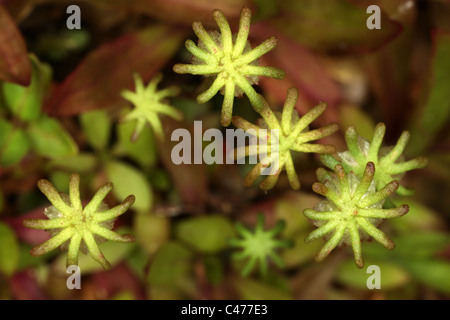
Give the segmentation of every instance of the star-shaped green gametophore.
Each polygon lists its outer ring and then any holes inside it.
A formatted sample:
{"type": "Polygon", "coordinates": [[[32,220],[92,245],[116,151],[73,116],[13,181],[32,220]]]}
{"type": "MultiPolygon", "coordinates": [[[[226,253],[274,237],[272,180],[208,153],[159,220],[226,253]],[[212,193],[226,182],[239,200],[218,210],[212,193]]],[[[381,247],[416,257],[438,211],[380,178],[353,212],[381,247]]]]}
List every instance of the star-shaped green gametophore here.
{"type": "Polygon", "coordinates": [[[179,121],[183,119],[183,114],[175,108],[165,103],[165,98],[176,96],[179,92],[179,88],[172,86],[157,92],[157,85],[162,79],[162,74],[157,74],[149,83],[149,84],[145,87],[141,78],[138,74],[134,74],[135,86],[135,92],[125,90],[121,93],[122,97],[130,102],[134,105],[134,109],[125,116],[124,121],[137,121],[136,127],[132,135],[132,140],[135,141],[143,130],[147,121],[151,125],[157,138],[162,140],[164,136],[161,122],[159,118],[158,114],[164,114],[174,119],[179,121]]]}
{"type": "Polygon", "coordinates": [[[361,181],[352,172],[346,174],[342,165],[337,164],[335,168],[335,175],[330,175],[323,169],[318,169],[318,175],[320,182],[313,183],[313,191],[328,198],[319,203],[314,209],[304,209],[304,215],[313,221],[314,225],[319,227],[308,235],[305,241],[310,242],[326,235],[327,242],[316,256],[316,261],[320,262],[327,257],[336,246],[344,244],[351,244],[356,264],[360,269],[364,265],[361,248],[361,240],[372,238],[379,242],[389,249],[393,249],[395,245],[377,226],[385,219],[403,216],[410,210],[406,204],[390,209],[382,209],[383,204],[386,198],[394,193],[400,185],[396,180],[392,181],[379,190],[375,190],[374,178],[375,174],[375,165],[371,162],[367,162],[361,181]]]}
{"type": "Polygon", "coordinates": [[[271,37],[258,46],[252,49],[250,44],[247,40],[250,28],[251,10],[244,7],[241,12],[239,30],[237,34],[233,35],[229,25],[221,10],[213,10],[213,16],[220,29],[220,33],[216,31],[207,32],[200,22],[193,22],[193,29],[199,40],[198,46],[191,40],[186,40],[186,48],[193,55],[192,64],[176,64],[173,68],[175,72],[183,74],[188,73],[196,75],[216,76],[210,88],[197,97],[198,103],[204,103],[210,100],[220,89],[224,96],[220,123],[224,126],[228,126],[231,122],[234,97],[246,93],[254,109],[259,113],[263,108],[262,100],[252,86],[257,83],[260,75],[280,79],[284,78],[285,74],[280,68],[259,66],[258,59],[276,46],[277,42],[276,37],[271,37]]]}
{"type": "Polygon", "coordinates": [[[104,269],[110,269],[110,263],[105,259],[97,244],[106,240],[122,242],[134,242],[135,236],[128,234],[121,235],[111,230],[116,218],[126,212],[133,203],[135,199],[133,195],[128,196],[123,203],[109,210],[103,200],[113,188],[113,183],[108,183],[100,188],[91,201],[83,208],[79,190],[80,178],[79,174],[71,174],[70,181],[69,196],[59,193],[49,181],[43,179],[38,182],[38,187],[53,205],[45,209],[44,214],[50,219],[27,219],[23,221],[24,226],[33,229],[43,229],[48,231],[52,237],[43,243],[31,248],[31,255],[40,256],[47,253],[60,246],[68,250],[67,259],[67,266],[78,265],[78,257],[80,248],[85,253],[89,252],[92,258],[102,265],[104,269]]]}
{"type": "MultiPolygon", "coordinates": [[[[346,130],[345,137],[349,151],[337,153],[340,162],[330,155],[322,155],[321,160],[328,168],[333,169],[338,163],[342,164],[346,172],[353,171],[360,179],[363,175],[367,162],[373,162],[376,168],[377,168],[374,179],[377,189],[381,189],[385,185],[393,180],[400,180],[407,171],[423,168],[427,165],[428,160],[424,157],[418,157],[408,161],[403,161],[402,154],[408,142],[410,135],[409,131],[404,131],[398,140],[396,145],[392,147],[381,147],[386,129],[384,123],[377,123],[372,141],[370,143],[358,135],[354,127],[350,127],[346,130]]],[[[415,192],[400,185],[396,193],[404,196],[411,195],[415,192]]]]}
{"type": "Polygon", "coordinates": [[[268,269],[268,260],[269,258],[280,268],[284,267],[284,263],[276,252],[277,249],[282,248],[287,248],[292,246],[292,242],[288,240],[281,240],[276,237],[282,232],[285,227],[285,222],[280,219],[272,229],[264,230],[264,216],[258,213],[257,224],[253,233],[248,229],[244,227],[241,223],[237,223],[235,229],[242,238],[235,238],[230,240],[230,246],[241,249],[241,251],[233,253],[233,258],[238,259],[238,260],[247,258],[248,260],[241,272],[242,276],[247,276],[254,268],[258,263],[259,265],[261,274],[266,276],[268,269]]]}
{"type": "Polygon", "coordinates": [[[244,184],[248,186],[252,185],[259,176],[270,166],[270,171],[263,174],[267,176],[261,183],[260,187],[265,190],[273,188],[277,181],[283,167],[285,167],[291,187],[297,191],[300,187],[300,183],[294,167],[291,151],[311,153],[335,153],[335,147],[331,145],[317,144],[309,143],[315,140],[323,138],[333,134],[338,130],[338,125],[334,123],[321,128],[309,131],[308,126],[326,110],[326,104],[322,103],[315,107],[300,118],[295,110],[295,106],[298,98],[298,89],[292,88],[287,91],[287,96],[281,117],[277,117],[272,111],[265,100],[262,99],[264,107],[261,113],[263,118],[263,122],[261,126],[257,126],[237,116],[233,117],[233,124],[248,133],[258,136],[258,144],[236,149],[237,157],[259,155],[260,161],[249,173],[244,180],[244,184]]]}

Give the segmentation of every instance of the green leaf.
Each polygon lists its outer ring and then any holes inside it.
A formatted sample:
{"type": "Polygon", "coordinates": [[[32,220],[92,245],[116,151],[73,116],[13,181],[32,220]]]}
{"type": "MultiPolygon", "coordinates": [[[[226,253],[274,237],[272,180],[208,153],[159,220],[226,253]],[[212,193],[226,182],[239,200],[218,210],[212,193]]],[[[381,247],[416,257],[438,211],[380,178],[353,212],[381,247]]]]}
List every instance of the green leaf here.
{"type": "Polygon", "coordinates": [[[363,7],[346,0],[337,0],[333,1],[323,0],[283,0],[285,1],[278,1],[281,13],[273,19],[273,22],[278,28],[297,41],[309,47],[320,50],[324,50],[344,52],[368,52],[376,49],[395,38],[402,30],[401,25],[395,21],[391,20],[382,10],[381,14],[382,28],[379,30],[371,30],[366,27],[367,20],[369,16],[366,12],[367,6],[363,7]]]}
{"type": "Polygon", "coordinates": [[[45,116],[43,116],[35,122],[31,123],[27,129],[28,136],[31,142],[32,149],[38,154],[42,156],[54,159],[66,156],[75,155],[78,151],[78,147],[73,139],[63,127],[56,119],[45,116]]]}
{"type": "Polygon", "coordinates": [[[405,268],[418,280],[434,289],[446,294],[450,294],[450,263],[448,262],[437,260],[425,260],[421,261],[410,261],[407,263],[405,263],[405,268]]]}
{"type": "Polygon", "coordinates": [[[392,239],[396,245],[395,250],[389,251],[382,247],[378,246],[374,243],[366,243],[363,249],[365,256],[373,260],[394,260],[399,262],[404,261],[428,259],[436,255],[448,245],[450,244],[450,236],[444,233],[432,232],[414,232],[398,237],[393,237],[392,239]]]}
{"type": "Polygon", "coordinates": [[[104,150],[107,146],[109,141],[111,129],[111,121],[106,111],[102,109],[83,113],[80,116],[80,121],[84,132],[90,145],[98,150],[104,150]]]}
{"type": "Polygon", "coordinates": [[[256,281],[249,278],[239,278],[237,277],[232,280],[233,285],[239,294],[242,300],[288,300],[292,299],[289,293],[265,283],[256,281]]]}
{"type": "Polygon", "coordinates": [[[366,140],[371,141],[373,137],[375,125],[376,125],[372,118],[360,108],[353,106],[344,104],[340,108],[340,128],[344,133],[348,127],[353,126],[361,137],[365,138],[366,140]]]}
{"type": "Polygon", "coordinates": [[[155,214],[138,214],[140,213],[134,215],[133,227],[137,242],[139,243],[141,247],[147,254],[152,255],[169,239],[170,235],[170,218],[163,216],[159,216],[155,214]]]}
{"type": "Polygon", "coordinates": [[[276,220],[283,220],[286,222],[286,226],[282,233],[283,237],[288,238],[296,235],[306,230],[311,230],[311,223],[301,214],[305,209],[314,207],[320,199],[316,194],[311,194],[303,192],[290,192],[278,200],[275,205],[275,216],[276,220]]]}
{"type": "MultiPolygon", "coordinates": [[[[166,289],[170,295],[176,295],[178,291],[185,292],[195,292],[196,289],[194,279],[192,274],[193,270],[193,256],[191,252],[176,242],[168,242],[161,247],[156,254],[152,262],[148,276],[148,283],[151,287],[152,291],[161,294],[167,294],[159,289],[166,289]]],[[[154,299],[158,299],[158,296],[153,296],[154,299]]]]}
{"type": "Polygon", "coordinates": [[[314,260],[314,257],[323,245],[323,243],[317,241],[312,243],[306,244],[304,240],[310,231],[308,231],[298,234],[293,238],[294,244],[292,248],[285,249],[281,252],[281,256],[286,265],[287,269],[300,266],[306,263],[314,260]]]}
{"type": "Polygon", "coordinates": [[[16,163],[22,159],[29,150],[29,141],[24,131],[20,128],[15,128],[14,126],[4,119],[0,119],[0,166],[8,166],[16,163]]]}
{"type": "Polygon", "coordinates": [[[202,253],[213,253],[218,252],[228,247],[228,240],[234,236],[234,229],[232,223],[225,217],[221,215],[210,215],[206,216],[201,216],[189,218],[179,222],[175,227],[175,231],[174,231],[176,238],[190,245],[195,250],[202,253]]]}
{"type": "Polygon", "coordinates": [[[142,130],[136,141],[132,142],[131,139],[132,134],[135,129],[135,123],[131,122],[125,122],[117,125],[118,143],[114,149],[114,153],[119,156],[127,156],[139,163],[142,167],[149,167],[155,164],[157,160],[157,152],[153,134],[151,129],[148,125],[142,130]]]}
{"type": "Polygon", "coordinates": [[[19,260],[20,248],[13,230],[8,226],[0,221],[0,273],[5,273],[8,277],[12,275],[16,269],[19,260]]]}
{"type": "Polygon", "coordinates": [[[448,123],[450,116],[450,71],[450,58],[450,32],[439,31],[434,34],[434,43],[432,67],[428,75],[424,75],[427,82],[422,95],[422,101],[418,101],[420,110],[416,110],[410,126],[411,128],[411,140],[409,144],[409,150],[411,155],[417,155],[422,153],[429,145],[437,135],[448,123]]]}
{"type": "Polygon", "coordinates": [[[49,65],[42,63],[33,55],[31,55],[30,59],[32,63],[32,76],[30,85],[25,87],[17,84],[9,83],[4,83],[2,87],[6,104],[10,111],[19,118],[24,121],[33,121],[40,117],[44,96],[51,81],[52,75],[52,71],[49,65]]]}
{"type": "Polygon", "coordinates": [[[402,217],[402,219],[392,219],[390,222],[390,226],[398,232],[398,233],[409,234],[413,232],[421,232],[426,231],[441,230],[445,224],[443,217],[439,213],[424,205],[419,202],[414,200],[410,198],[400,198],[398,199],[394,199],[396,204],[407,204],[409,207],[409,213],[402,217]]]}
{"type": "Polygon", "coordinates": [[[372,272],[367,274],[367,267],[374,264],[380,268],[380,285],[382,290],[391,290],[399,288],[405,285],[409,282],[410,277],[408,273],[398,265],[386,262],[376,262],[367,260],[363,269],[356,268],[353,260],[347,260],[339,266],[336,275],[336,280],[342,284],[350,286],[355,288],[368,290],[367,283],[368,278],[375,274],[372,272]]]}
{"type": "Polygon", "coordinates": [[[447,246],[450,245],[450,236],[445,233],[440,233],[436,232],[415,232],[395,239],[396,247],[395,252],[401,259],[405,259],[424,260],[429,259],[436,255],[441,251],[447,246]]]}
{"type": "Polygon", "coordinates": [[[108,178],[114,185],[113,192],[120,201],[130,195],[134,195],[136,199],[133,208],[142,211],[147,211],[151,208],[153,199],[152,188],[146,177],[142,172],[127,164],[117,161],[109,161],[105,167],[108,178]]]}
{"type": "Polygon", "coordinates": [[[65,157],[61,157],[50,161],[48,167],[53,170],[57,168],[72,172],[79,172],[77,173],[88,172],[94,170],[98,163],[98,159],[95,155],[88,153],[81,153],[65,157]]]}

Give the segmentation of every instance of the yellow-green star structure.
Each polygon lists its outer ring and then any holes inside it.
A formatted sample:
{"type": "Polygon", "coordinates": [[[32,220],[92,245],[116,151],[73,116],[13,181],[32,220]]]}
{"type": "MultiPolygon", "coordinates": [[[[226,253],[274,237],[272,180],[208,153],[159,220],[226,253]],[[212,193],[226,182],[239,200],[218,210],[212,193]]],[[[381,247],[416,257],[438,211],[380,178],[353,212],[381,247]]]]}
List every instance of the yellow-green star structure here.
{"type": "Polygon", "coordinates": [[[393,218],[403,216],[410,210],[406,204],[390,209],[382,209],[383,205],[386,198],[394,193],[399,188],[399,183],[394,180],[384,186],[381,190],[376,191],[374,182],[375,166],[373,162],[368,162],[361,180],[352,173],[346,174],[342,165],[338,164],[335,168],[335,174],[330,175],[325,169],[318,169],[318,177],[321,182],[313,183],[313,191],[328,198],[318,203],[314,209],[305,209],[304,214],[307,218],[311,219],[314,225],[319,227],[307,236],[305,242],[311,242],[325,236],[327,241],[316,257],[316,261],[319,262],[326,258],[337,245],[349,244],[352,246],[356,265],[361,269],[364,265],[361,248],[361,241],[371,237],[389,249],[393,249],[395,245],[393,241],[384,234],[378,227],[383,219],[393,218]]]}
{"type": "Polygon", "coordinates": [[[192,64],[176,64],[173,68],[175,72],[182,74],[188,73],[196,75],[212,76],[216,77],[210,87],[196,98],[199,103],[204,103],[210,100],[220,90],[224,97],[221,116],[221,122],[222,126],[228,126],[231,122],[234,97],[246,93],[254,109],[258,112],[262,111],[263,105],[260,97],[252,86],[258,82],[259,76],[266,76],[278,79],[286,77],[284,71],[275,67],[258,66],[258,59],[276,46],[277,40],[275,36],[268,39],[253,49],[247,39],[249,34],[251,15],[251,9],[244,7],[241,12],[238,34],[232,34],[230,27],[222,11],[218,10],[213,10],[213,16],[220,29],[220,33],[216,31],[207,32],[200,22],[193,22],[193,29],[199,40],[198,46],[191,40],[187,40],[185,45],[188,51],[193,55],[192,64]]]}
{"type": "Polygon", "coordinates": [[[122,97],[132,103],[135,108],[125,116],[124,121],[132,121],[136,120],[137,124],[132,136],[132,140],[135,141],[143,130],[147,122],[151,125],[157,138],[162,139],[164,138],[162,125],[160,120],[158,114],[164,114],[176,120],[181,121],[183,118],[183,114],[175,108],[164,102],[166,98],[175,96],[179,94],[179,88],[175,86],[169,87],[160,91],[157,91],[157,85],[162,79],[162,74],[158,73],[149,83],[146,87],[145,87],[141,78],[138,74],[134,74],[135,86],[135,92],[125,90],[121,92],[122,97]]]}
{"type": "Polygon", "coordinates": [[[110,269],[110,264],[103,255],[97,244],[109,240],[123,242],[134,242],[135,236],[128,234],[121,235],[111,230],[116,218],[126,212],[133,203],[135,199],[133,195],[128,196],[123,203],[113,208],[109,209],[103,200],[113,188],[113,183],[108,183],[100,188],[91,201],[83,208],[79,190],[80,178],[79,174],[71,174],[70,181],[69,196],[59,193],[49,181],[43,179],[38,182],[38,187],[53,205],[45,209],[44,214],[50,219],[27,219],[23,221],[24,226],[34,229],[43,229],[48,231],[52,237],[43,243],[31,248],[31,255],[40,256],[47,253],[60,246],[68,250],[67,259],[67,266],[78,265],[78,257],[80,249],[85,253],[89,253],[91,257],[102,265],[104,269],[110,269]]]}
{"type": "Polygon", "coordinates": [[[277,239],[277,236],[282,232],[285,227],[285,221],[279,220],[273,228],[268,230],[264,230],[264,218],[263,214],[258,214],[257,224],[253,233],[238,222],[235,228],[241,238],[234,238],[230,240],[230,245],[241,250],[233,254],[233,258],[238,260],[243,259],[248,259],[244,267],[241,272],[242,276],[247,276],[254,268],[258,263],[261,275],[266,275],[268,270],[268,259],[271,259],[278,267],[283,268],[284,264],[283,260],[277,255],[276,250],[282,248],[288,248],[292,246],[292,241],[277,239]]]}
{"type": "MultiPolygon", "coordinates": [[[[321,160],[328,168],[333,169],[337,163],[341,163],[347,172],[353,171],[358,177],[362,177],[367,162],[373,162],[377,169],[374,179],[376,184],[376,188],[380,189],[392,180],[399,180],[404,176],[407,171],[423,168],[427,165],[428,160],[424,157],[418,157],[408,161],[404,161],[402,154],[408,142],[410,134],[407,130],[402,133],[395,146],[387,147],[381,147],[386,128],[384,123],[378,123],[375,129],[374,136],[370,143],[358,135],[354,127],[350,127],[346,130],[345,137],[348,148],[348,151],[337,153],[340,162],[330,155],[322,155],[321,160]]],[[[415,191],[399,185],[397,193],[404,196],[413,195],[415,191]]]]}
{"type": "Polygon", "coordinates": [[[249,156],[259,155],[260,161],[249,173],[244,180],[244,184],[248,186],[252,185],[263,172],[263,170],[269,170],[263,174],[267,177],[260,184],[261,189],[267,190],[274,187],[283,168],[285,167],[291,187],[297,191],[300,187],[300,183],[294,167],[291,151],[313,153],[334,153],[336,150],[334,146],[322,144],[313,144],[312,141],[326,137],[335,133],[338,129],[338,125],[335,123],[313,130],[309,131],[308,126],[325,111],[327,107],[325,103],[319,104],[300,118],[295,110],[295,106],[298,98],[298,90],[295,88],[290,88],[287,93],[287,97],[280,117],[272,112],[266,101],[262,98],[264,107],[261,113],[263,120],[262,126],[257,126],[237,116],[233,117],[233,124],[251,135],[255,135],[258,139],[258,145],[254,145],[238,148],[236,152],[239,159],[242,155],[249,156]]]}

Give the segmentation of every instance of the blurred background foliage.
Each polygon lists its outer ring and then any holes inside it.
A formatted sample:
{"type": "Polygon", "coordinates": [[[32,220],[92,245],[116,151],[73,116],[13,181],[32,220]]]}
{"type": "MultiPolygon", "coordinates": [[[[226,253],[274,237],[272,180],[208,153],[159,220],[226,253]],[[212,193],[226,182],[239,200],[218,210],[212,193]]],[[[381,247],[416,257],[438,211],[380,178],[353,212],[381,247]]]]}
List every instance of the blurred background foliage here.
{"type": "MultiPolygon", "coordinates": [[[[0,299],[441,299],[450,297],[450,125],[450,1],[446,0],[153,0],[111,1],[0,0],[0,299]],[[389,251],[375,243],[364,243],[362,248],[367,267],[360,270],[355,266],[350,248],[337,249],[320,265],[312,260],[321,243],[304,244],[304,238],[313,228],[301,212],[320,201],[311,191],[316,169],[321,166],[316,156],[307,154],[295,157],[295,167],[301,171],[302,191],[291,191],[284,173],[274,189],[267,193],[242,186],[243,178],[250,167],[245,165],[174,165],[171,161],[171,132],[180,126],[192,130],[194,120],[203,120],[203,130],[220,127],[221,96],[199,106],[194,99],[205,88],[201,77],[175,74],[171,69],[176,62],[189,62],[190,56],[183,46],[186,39],[196,39],[190,25],[198,19],[210,28],[217,28],[210,12],[220,8],[236,31],[240,10],[245,4],[255,12],[249,38],[254,46],[273,34],[279,38],[279,45],[262,59],[261,64],[280,67],[288,74],[284,80],[262,78],[257,88],[275,110],[283,105],[287,88],[294,86],[301,90],[297,110],[302,115],[320,102],[328,102],[329,108],[316,123],[318,127],[333,121],[340,123],[340,132],[323,140],[345,150],[343,132],[352,124],[364,138],[371,139],[375,124],[383,121],[387,126],[387,142],[394,143],[403,130],[410,130],[411,138],[406,151],[407,157],[426,155],[430,161],[427,168],[408,173],[401,183],[417,189],[414,197],[391,199],[396,203],[407,203],[411,209],[406,216],[383,223],[382,228],[396,243],[396,249],[389,251]],[[82,173],[82,196],[88,200],[103,183],[111,180],[116,188],[106,201],[113,206],[130,194],[136,195],[136,204],[115,223],[117,228],[134,234],[137,240],[133,245],[107,242],[100,247],[114,268],[106,272],[89,257],[81,255],[82,291],[66,289],[65,254],[59,251],[37,258],[29,256],[30,247],[49,238],[46,232],[23,228],[24,218],[43,218],[43,208],[50,204],[35,186],[39,178],[48,178],[60,191],[67,192],[70,172],[82,173]],[[121,89],[133,89],[133,72],[138,72],[146,82],[158,71],[164,74],[163,86],[178,85],[183,92],[170,102],[186,115],[183,123],[163,118],[167,139],[163,143],[156,141],[150,128],[146,128],[134,144],[129,140],[135,124],[120,122],[129,105],[120,96],[121,89]],[[288,223],[282,238],[292,239],[296,245],[280,252],[287,267],[281,270],[272,266],[268,276],[262,278],[257,272],[244,279],[239,274],[241,263],[232,259],[227,240],[234,235],[234,223],[239,221],[249,226],[255,225],[257,212],[264,213],[267,227],[273,226],[279,218],[288,223]],[[72,3],[81,7],[82,30],[68,30],[66,7],[72,3]],[[374,3],[382,9],[380,30],[366,29],[366,8],[374,3]],[[368,290],[366,268],[373,263],[381,268],[381,290],[368,290]]],[[[235,113],[251,120],[257,117],[246,99],[235,99],[235,113]]]]}

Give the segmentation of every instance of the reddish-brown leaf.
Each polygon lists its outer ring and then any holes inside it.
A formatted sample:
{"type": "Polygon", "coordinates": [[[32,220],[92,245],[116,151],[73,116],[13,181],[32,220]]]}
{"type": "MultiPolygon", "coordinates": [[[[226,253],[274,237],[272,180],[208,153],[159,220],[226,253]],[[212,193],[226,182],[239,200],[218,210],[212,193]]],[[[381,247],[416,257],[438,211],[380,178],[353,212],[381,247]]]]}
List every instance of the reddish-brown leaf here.
{"type": "Polygon", "coordinates": [[[23,225],[23,220],[28,219],[47,219],[43,212],[47,205],[33,210],[29,212],[16,217],[7,218],[3,221],[7,224],[13,229],[16,235],[21,242],[32,245],[36,245],[40,243],[44,242],[50,238],[49,233],[44,230],[37,230],[28,228],[23,225]]]}
{"type": "Polygon", "coordinates": [[[29,85],[31,78],[31,64],[28,56],[28,52],[23,38],[15,23],[5,8],[0,5],[0,80],[16,83],[24,86],[29,85]]]}
{"type": "Polygon", "coordinates": [[[44,292],[44,291],[39,285],[36,278],[36,275],[32,269],[27,269],[17,273],[11,278],[10,283],[10,289],[14,299],[19,300],[47,300],[48,298],[44,292]]]}
{"type": "MultiPolygon", "coordinates": [[[[171,141],[171,136],[173,131],[178,128],[182,128],[187,130],[187,126],[166,117],[163,120],[163,125],[166,138],[164,142],[159,142],[158,147],[161,160],[164,166],[169,173],[178,192],[185,205],[187,212],[200,213],[204,208],[207,200],[208,192],[208,182],[206,168],[204,163],[200,164],[194,164],[194,153],[191,151],[191,164],[183,164],[175,165],[171,157],[172,149],[182,141],[171,141]]],[[[194,145],[195,134],[194,136],[193,130],[189,130],[191,138],[191,144],[194,145]]]]}
{"type": "Polygon", "coordinates": [[[148,80],[155,72],[159,71],[178,49],[184,39],[185,31],[180,29],[163,25],[154,25],[145,29],[125,35],[109,43],[102,45],[87,56],[56,90],[46,105],[46,112],[56,116],[66,116],[78,114],[85,111],[102,108],[112,108],[120,106],[124,102],[120,95],[121,90],[133,88],[133,79],[132,75],[135,71],[140,74],[144,80],[148,80]]]}
{"type": "MultiPolygon", "coordinates": [[[[318,58],[306,48],[295,42],[280,31],[265,23],[254,24],[252,31],[252,35],[258,39],[257,43],[261,42],[273,35],[277,36],[278,42],[276,48],[269,53],[266,57],[267,65],[279,67],[286,72],[286,81],[263,79],[266,86],[271,83],[278,88],[277,92],[290,83],[294,86],[299,88],[303,95],[314,105],[325,101],[329,106],[328,115],[331,115],[335,106],[339,103],[342,97],[338,86],[331,78],[326,68],[323,66],[318,58]]],[[[284,102],[286,92],[277,94],[283,96],[284,102]]],[[[300,110],[305,111],[304,105],[300,110]]],[[[337,117],[330,117],[335,121],[337,117]]]]}
{"type": "Polygon", "coordinates": [[[240,14],[241,8],[245,6],[251,6],[252,2],[248,0],[159,0],[117,0],[113,1],[107,0],[97,0],[97,2],[119,9],[125,9],[134,12],[147,15],[162,21],[181,25],[190,26],[194,21],[199,20],[203,23],[208,26],[216,27],[215,21],[212,17],[212,10],[219,9],[223,11],[228,21],[238,21],[240,14]]]}

